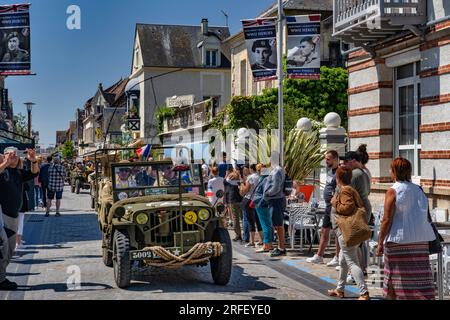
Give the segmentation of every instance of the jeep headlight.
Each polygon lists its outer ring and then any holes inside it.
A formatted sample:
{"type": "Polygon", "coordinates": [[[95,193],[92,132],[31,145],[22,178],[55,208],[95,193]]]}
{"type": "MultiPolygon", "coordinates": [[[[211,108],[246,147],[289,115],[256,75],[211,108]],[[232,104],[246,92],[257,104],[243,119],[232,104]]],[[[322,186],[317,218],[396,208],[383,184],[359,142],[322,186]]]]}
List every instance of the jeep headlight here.
{"type": "Polygon", "coordinates": [[[225,207],[223,203],[220,203],[216,205],[216,211],[218,216],[220,217],[224,217],[225,215],[225,207]]]}
{"type": "Polygon", "coordinates": [[[198,213],[199,218],[204,221],[208,220],[210,217],[210,212],[206,209],[201,209],[198,213]]]}
{"type": "Polygon", "coordinates": [[[148,215],[145,213],[139,213],[136,217],[136,219],[135,217],[137,223],[141,225],[143,225],[147,223],[149,219],[148,215]]]}

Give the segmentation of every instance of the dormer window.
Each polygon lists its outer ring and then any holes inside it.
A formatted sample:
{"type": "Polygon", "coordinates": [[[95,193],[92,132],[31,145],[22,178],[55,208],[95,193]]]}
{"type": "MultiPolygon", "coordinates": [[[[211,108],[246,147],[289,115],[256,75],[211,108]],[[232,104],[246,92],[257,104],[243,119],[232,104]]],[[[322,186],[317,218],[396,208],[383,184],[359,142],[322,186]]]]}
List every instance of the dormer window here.
{"type": "Polygon", "coordinates": [[[217,67],[218,65],[218,50],[206,50],[206,66],[209,67],[217,67]]]}

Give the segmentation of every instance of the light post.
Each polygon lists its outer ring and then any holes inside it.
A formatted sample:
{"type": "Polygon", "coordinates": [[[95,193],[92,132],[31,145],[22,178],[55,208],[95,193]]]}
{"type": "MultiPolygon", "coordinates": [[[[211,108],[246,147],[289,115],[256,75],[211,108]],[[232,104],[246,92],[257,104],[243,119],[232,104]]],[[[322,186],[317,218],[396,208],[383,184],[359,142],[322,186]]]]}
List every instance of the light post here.
{"type": "Polygon", "coordinates": [[[28,135],[31,139],[31,113],[33,105],[35,105],[36,104],[31,102],[27,102],[23,104],[27,105],[26,106],[28,115],[28,135]]]}

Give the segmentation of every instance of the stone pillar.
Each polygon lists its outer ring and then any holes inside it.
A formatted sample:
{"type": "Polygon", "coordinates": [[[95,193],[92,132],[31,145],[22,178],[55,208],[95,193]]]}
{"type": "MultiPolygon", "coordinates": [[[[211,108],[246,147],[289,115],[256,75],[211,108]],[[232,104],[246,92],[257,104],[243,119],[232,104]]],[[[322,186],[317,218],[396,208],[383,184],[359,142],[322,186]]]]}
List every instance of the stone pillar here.
{"type": "Polygon", "coordinates": [[[348,133],[350,150],[356,150],[360,144],[367,144],[367,150],[369,154],[370,160],[367,166],[372,174],[372,183],[384,183],[390,181],[389,170],[393,155],[393,69],[388,67],[385,60],[378,58],[372,59],[364,52],[360,52],[350,55],[348,63],[349,81],[348,133]]]}
{"type": "MultiPolygon", "coordinates": [[[[320,139],[322,148],[327,151],[332,150],[336,150],[341,157],[346,153],[347,134],[346,130],[341,126],[341,117],[336,113],[332,112],[325,115],[324,122],[327,127],[320,130],[320,139]]],[[[320,176],[320,181],[321,185],[325,185],[326,181],[327,174],[327,170],[325,160],[321,163],[320,176]]]]}

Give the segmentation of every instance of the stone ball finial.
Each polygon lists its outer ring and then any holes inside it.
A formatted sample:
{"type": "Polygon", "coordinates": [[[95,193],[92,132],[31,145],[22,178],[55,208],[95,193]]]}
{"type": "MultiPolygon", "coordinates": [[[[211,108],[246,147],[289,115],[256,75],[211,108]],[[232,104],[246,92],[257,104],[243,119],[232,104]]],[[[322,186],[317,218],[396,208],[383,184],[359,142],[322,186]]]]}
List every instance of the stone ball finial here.
{"type": "Polygon", "coordinates": [[[338,113],[333,112],[331,112],[327,114],[324,119],[324,122],[327,128],[339,128],[341,124],[341,118],[338,113]]]}
{"type": "Polygon", "coordinates": [[[303,118],[299,119],[296,126],[297,130],[299,130],[310,131],[312,128],[312,124],[311,120],[305,117],[306,118],[303,118]]]}
{"type": "Polygon", "coordinates": [[[249,133],[248,129],[246,128],[242,128],[238,129],[237,133],[237,137],[240,138],[244,138],[248,137],[249,133]]]}

